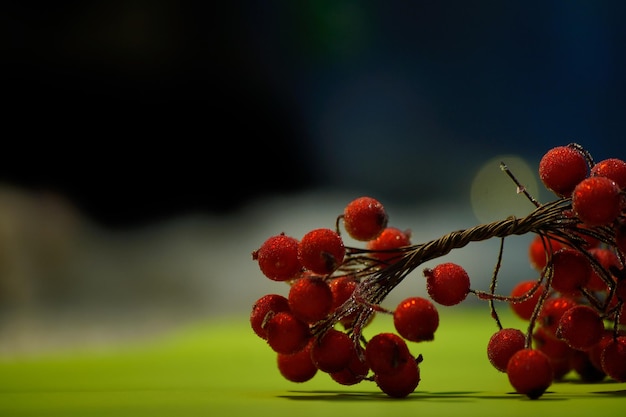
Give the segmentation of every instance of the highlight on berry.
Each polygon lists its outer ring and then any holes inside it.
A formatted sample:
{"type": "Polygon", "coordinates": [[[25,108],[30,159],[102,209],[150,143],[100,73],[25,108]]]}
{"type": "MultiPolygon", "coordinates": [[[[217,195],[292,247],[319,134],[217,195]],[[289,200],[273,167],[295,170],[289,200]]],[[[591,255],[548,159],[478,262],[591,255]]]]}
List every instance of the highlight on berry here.
{"type": "MultiPolygon", "coordinates": [[[[425,359],[414,350],[421,343],[434,341],[439,324],[438,306],[456,306],[470,296],[489,303],[494,329],[492,337],[486,342],[486,364],[507,375],[512,388],[520,395],[535,400],[541,398],[553,383],[573,372],[585,384],[609,379],[626,383],[626,162],[616,158],[609,158],[596,163],[589,152],[576,142],[548,150],[540,161],[537,174],[546,188],[555,195],[552,201],[541,203],[525,192],[535,208],[523,218],[512,217],[450,233],[432,241],[421,243],[411,242],[411,231],[392,226],[383,204],[371,196],[361,196],[349,202],[331,225],[317,225],[302,237],[291,236],[282,231],[262,242],[252,255],[264,277],[288,287],[282,293],[262,295],[253,305],[250,320],[252,331],[276,353],[278,371],[285,379],[294,383],[304,383],[323,371],[340,385],[371,384],[390,397],[403,398],[415,393],[420,381],[420,363],[425,359]],[[534,236],[528,248],[528,261],[537,274],[535,279],[518,282],[509,294],[496,293],[499,268],[495,268],[488,290],[472,288],[470,277],[463,266],[443,260],[433,268],[424,268],[421,278],[429,297],[408,296],[391,311],[380,305],[396,287],[423,263],[440,258],[473,242],[528,234],[534,236]],[[528,326],[524,329],[503,326],[494,301],[506,306],[528,326]],[[367,334],[369,325],[378,313],[393,316],[393,328],[381,333],[367,334]],[[361,243],[361,247],[345,246],[344,234],[361,243]]],[[[502,162],[501,169],[523,190],[513,173],[502,162]]]]}

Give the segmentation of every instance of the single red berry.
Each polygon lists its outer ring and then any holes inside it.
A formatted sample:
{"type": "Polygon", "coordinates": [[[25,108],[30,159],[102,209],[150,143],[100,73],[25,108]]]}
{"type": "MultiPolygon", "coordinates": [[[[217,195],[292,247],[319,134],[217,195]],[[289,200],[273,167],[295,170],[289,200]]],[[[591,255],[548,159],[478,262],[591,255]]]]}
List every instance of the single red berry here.
{"type": "Polygon", "coordinates": [[[354,343],[348,334],[332,328],[327,331],[313,343],[311,350],[311,357],[317,368],[322,371],[328,373],[337,372],[347,367],[355,351],[355,347],[354,343]]]}
{"type": "Polygon", "coordinates": [[[318,370],[311,358],[310,350],[312,341],[311,341],[301,350],[291,354],[277,353],[277,366],[282,376],[286,379],[293,382],[300,383],[311,380],[316,374],[318,370]]]}
{"type": "MultiPolygon", "coordinates": [[[[329,284],[332,294],[332,305],[331,310],[333,311],[338,308],[351,297],[358,284],[358,280],[354,277],[349,275],[344,275],[339,277],[332,279],[329,284]]],[[[358,314],[358,310],[339,320],[345,327],[350,327],[354,320],[358,314]]]]}
{"type": "Polygon", "coordinates": [[[590,176],[600,176],[609,178],[616,182],[621,189],[626,189],[626,161],[616,158],[609,158],[596,163],[591,169],[590,176]]]}
{"type": "Polygon", "coordinates": [[[565,296],[557,296],[546,299],[542,306],[538,316],[538,324],[546,330],[546,334],[556,338],[556,332],[561,318],[566,311],[578,304],[575,301],[565,296]]]}
{"type": "Polygon", "coordinates": [[[601,358],[602,368],[605,373],[611,378],[619,382],[626,382],[626,336],[621,336],[612,339],[607,344],[602,352],[601,358]]]}
{"type": "Polygon", "coordinates": [[[284,311],[274,314],[267,322],[265,326],[267,334],[267,341],[270,347],[277,353],[292,354],[304,348],[309,341],[311,337],[310,329],[306,323],[298,319],[292,313],[284,311]]]}
{"type": "Polygon", "coordinates": [[[332,292],[328,284],[321,276],[306,274],[298,279],[291,285],[288,296],[289,307],[293,315],[299,319],[307,323],[314,323],[326,317],[331,310],[332,304],[332,292]]]}
{"type": "Polygon", "coordinates": [[[591,277],[592,269],[589,259],[579,251],[571,248],[562,248],[553,254],[552,259],[553,273],[551,286],[554,290],[566,294],[573,293],[586,285],[591,277]]]}
{"type": "Polygon", "coordinates": [[[546,187],[560,197],[569,197],[578,183],[588,176],[589,169],[587,161],[583,153],[574,147],[570,146],[558,146],[547,151],[539,162],[539,175],[541,180],[546,187]]]}
{"type": "Polygon", "coordinates": [[[510,383],[517,393],[525,395],[531,399],[537,399],[543,395],[547,389],[552,384],[554,373],[549,358],[542,352],[538,350],[530,348],[527,348],[516,351],[508,362],[506,372],[510,383]]]}
{"type": "Polygon", "coordinates": [[[406,343],[401,337],[393,333],[378,333],[371,338],[366,344],[364,353],[366,362],[371,370],[377,374],[392,374],[396,372],[408,361],[412,359],[410,352],[406,343]]]}
{"type": "Polygon", "coordinates": [[[305,234],[298,246],[298,257],[301,263],[304,267],[317,274],[325,275],[334,272],[341,264],[345,255],[345,247],[342,239],[336,231],[325,228],[321,228],[312,230],[305,234]]]}
{"type": "Polygon", "coordinates": [[[487,346],[487,355],[490,362],[499,372],[506,372],[508,362],[515,352],[524,348],[525,346],[525,335],[521,330],[514,328],[502,328],[492,335],[487,346]]]}
{"type": "Polygon", "coordinates": [[[565,246],[558,240],[538,235],[535,236],[529,245],[529,258],[531,266],[538,271],[542,271],[546,265],[548,257],[558,250],[565,246]]]}
{"type": "Polygon", "coordinates": [[[572,208],[577,217],[587,226],[602,226],[611,224],[617,219],[624,205],[619,186],[612,180],[606,177],[601,177],[597,176],[587,178],[580,182],[573,191],[572,196],[572,208]]]}
{"type": "Polygon", "coordinates": [[[412,244],[410,240],[411,235],[410,231],[403,231],[394,227],[386,227],[378,237],[367,242],[366,247],[372,251],[376,251],[371,255],[375,258],[387,262],[392,262],[400,257],[401,253],[393,250],[412,244]]]}
{"type": "Polygon", "coordinates": [[[438,312],[434,304],[430,301],[424,298],[415,296],[406,299],[399,303],[393,313],[393,319],[395,328],[399,335],[407,340],[415,342],[428,341],[434,340],[434,334],[439,324],[439,317],[438,312]]]}
{"type": "Polygon", "coordinates": [[[530,320],[532,314],[545,287],[542,285],[537,286],[537,282],[533,280],[525,280],[527,281],[522,281],[515,285],[510,294],[510,296],[520,301],[511,301],[509,304],[511,308],[516,315],[524,320],[530,320]]]}
{"type": "Polygon", "coordinates": [[[388,216],[383,205],[377,200],[373,198],[365,196],[352,201],[345,207],[343,217],[345,229],[350,236],[356,240],[361,241],[368,241],[377,237],[384,229],[387,225],[388,221],[388,216]]]}
{"type": "Polygon", "coordinates": [[[411,356],[394,374],[375,374],[374,379],[378,387],[387,395],[394,398],[404,398],[415,391],[420,381],[420,371],[418,361],[422,359],[417,359],[411,356]]]}
{"type": "Polygon", "coordinates": [[[577,305],[564,312],[559,321],[556,333],[557,338],[561,339],[574,349],[585,351],[589,349],[594,345],[599,342],[604,332],[604,323],[602,318],[598,312],[590,306],[584,305],[577,305]]]}
{"type": "Polygon", "coordinates": [[[600,339],[600,341],[593,346],[587,351],[589,358],[592,363],[597,369],[602,370],[602,363],[601,356],[604,349],[609,342],[613,340],[614,336],[614,333],[612,329],[605,329],[600,339]]]}
{"type": "Polygon", "coordinates": [[[282,311],[289,311],[289,306],[287,298],[278,294],[267,294],[258,299],[254,304],[250,316],[251,327],[256,334],[263,339],[267,339],[267,333],[265,327],[265,325],[268,319],[275,314],[282,311]]]}
{"type": "Polygon", "coordinates": [[[455,305],[465,300],[470,290],[470,279],[465,269],[457,264],[448,262],[439,264],[433,268],[426,268],[423,272],[426,279],[427,292],[434,301],[442,305],[449,306],[455,305]]]}
{"type": "Polygon", "coordinates": [[[269,238],[262,244],[260,248],[252,253],[253,260],[257,260],[260,269],[265,276],[275,281],[286,281],[294,278],[302,271],[302,266],[298,258],[298,240],[282,233],[279,235],[273,236],[269,238]]]}

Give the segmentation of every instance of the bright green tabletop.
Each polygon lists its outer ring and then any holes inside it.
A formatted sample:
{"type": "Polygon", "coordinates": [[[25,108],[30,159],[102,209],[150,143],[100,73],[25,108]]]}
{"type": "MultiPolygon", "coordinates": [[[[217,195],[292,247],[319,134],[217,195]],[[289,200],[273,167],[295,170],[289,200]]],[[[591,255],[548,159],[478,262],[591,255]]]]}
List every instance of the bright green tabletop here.
{"type": "MultiPolygon", "coordinates": [[[[251,330],[246,316],[199,323],[153,341],[108,350],[53,353],[47,356],[0,358],[0,416],[81,416],[271,416],[405,416],[409,415],[438,416],[586,416],[599,413],[604,417],[624,414],[626,410],[626,385],[608,380],[601,383],[583,384],[569,377],[563,382],[554,383],[539,400],[530,400],[513,392],[505,375],[492,368],[486,356],[486,343],[496,328],[486,305],[475,308],[459,307],[440,308],[440,326],[433,342],[410,344],[412,352],[423,354],[420,384],[414,393],[403,399],[393,399],[381,393],[373,383],[366,382],[353,386],[341,386],[320,372],[310,381],[298,385],[283,379],[275,366],[275,354],[251,330]]],[[[369,337],[377,331],[391,331],[391,317],[379,315],[364,333],[369,337]]],[[[525,324],[503,312],[503,326],[525,329],[525,324]]]]}

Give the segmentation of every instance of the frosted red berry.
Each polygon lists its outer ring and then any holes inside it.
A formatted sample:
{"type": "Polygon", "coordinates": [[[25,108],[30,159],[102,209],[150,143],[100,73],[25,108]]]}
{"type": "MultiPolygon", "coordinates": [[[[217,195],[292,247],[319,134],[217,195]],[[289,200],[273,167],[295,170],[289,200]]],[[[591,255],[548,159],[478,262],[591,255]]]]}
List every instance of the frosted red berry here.
{"type": "Polygon", "coordinates": [[[609,158],[596,163],[591,169],[590,176],[600,176],[609,178],[615,182],[622,189],[626,189],[626,161],[618,158],[609,158]]]}
{"type": "Polygon", "coordinates": [[[306,274],[294,282],[289,289],[288,299],[290,310],[295,317],[307,323],[314,323],[326,317],[332,307],[333,297],[332,292],[328,284],[322,277],[315,275],[308,275],[306,274]]]}
{"type": "Polygon", "coordinates": [[[546,330],[546,334],[552,337],[557,337],[556,334],[560,320],[564,313],[571,308],[577,305],[576,301],[566,296],[554,296],[556,297],[549,298],[544,302],[538,316],[538,324],[546,330]]]}
{"type": "Polygon", "coordinates": [[[583,351],[588,350],[594,345],[599,342],[604,332],[604,323],[602,318],[598,312],[590,306],[584,305],[577,305],[564,312],[559,321],[556,333],[557,338],[561,339],[574,349],[583,351]]]}
{"type": "Polygon", "coordinates": [[[355,349],[347,366],[340,370],[329,374],[332,379],[342,385],[354,385],[366,379],[369,372],[369,367],[363,358],[359,355],[355,349]]]}
{"type": "Polygon", "coordinates": [[[302,266],[298,258],[298,240],[283,233],[269,238],[255,251],[252,254],[253,259],[257,261],[260,269],[265,276],[275,281],[286,281],[294,278],[302,271],[302,266]]]}
{"type": "Polygon", "coordinates": [[[562,248],[553,254],[552,259],[553,272],[552,281],[552,288],[559,292],[567,294],[573,293],[586,285],[591,277],[592,269],[589,259],[584,254],[577,250],[570,248],[562,248]]]}
{"type": "Polygon", "coordinates": [[[470,279],[465,269],[461,266],[454,263],[449,262],[436,265],[434,268],[426,268],[423,273],[426,278],[426,283],[427,291],[431,298],[439,304],[446,306],[450,306],[458,304],[466,298],[470,290],[470,279]]]}
{"type": "Polygon", "coordinates": [[[305,382],[311,380],[316,375],[318,370],[312,360],[310,352],[311,344],[313,342],[309,342],[303,349],[295,353],[289,354],[277,353],[277,366],[282,376],[289,381],[299,383],[305,382]]]}
{"type": "Polygon", "coordinates": [[[403,231],[395,227],[386,227],[378,237],[367,242],[366,247],[372,251],[376,251],[372,255],[373,257],[386,262],[390,262],[395,259],[399,258],[400,254],[392,250],[411,244],[410,237],[411,236],[410,231],[403,231]]]}
{"type": "Polygon", "coordinates": [[[354,343],[348,334],[335,329],[330,329],[314,341],[311,350],[311,356],[318,369],[328,373],[337,372],[347,367],[355,352],[355,347],[354,343]]]}
{"type": "Polygon", "coordinates": [[[611,339],[606,345],[601,355],[602,369],[609,377],[619,382],[626,382],[626,336],[619,336],[619,337],[611,339]]]}
{"type": "Polygon", "coordinates": [[[271,317],[267,322],[265,326],[267,334],[267,341],[270,347],[277,353],[292,354],[304,348],[309,341],[311,336],[309,326],[304,322],[298,319],[289,312],[278,312],[271,317]]]}
{"type": "Polygon", "coordinates": [[[354,239],[360,241],[367,241],[376,238],[386,228],[388,221],[388,215],[383,205],[377,200],[371,197],[363,196],[351,201],[344,209],[343,217],[345,230],[354,239]]]}
{"type": "Polygon", "coordinates": [[[250,316],[250,321],[252,329],[257,335],[263,339],[267,339],[267,332],[265,328],[265,325],[268,319],[276,313],[284,311],[289,311],[289,306],[287,298],[278,294],[267,294],[258,299],[254,304],[250,316]]]}
{"type": "Polygon", "coordinates": [[[538,170],[540,179],[546,187],[557,195],[563,197],[569,197],[578,183],[588,176],[589,168],[585,155],[579,150],[574,147],[569,146],[558,146],[551,149],[545,153],[540,161],[538,170]]]}
{"type": "Polygon", "coordinates": [[[336,231],[326,228],[318,228],[310,231],[303,236],[298,245],[298,258],[303,266],[307,269],[317,274],[329,274],[336,270],[341,264],[345,256],[345,247],[342,238],[336,231]]]}
{"type": "Polygon", "coordinates": [[[573,191],[572,196],[572,208],[577,217],[588,226],[602,226],[611,224],[617,219],[623,207],[623,202],[620,189],[614,181],[608,178],[596,176],[585,179],[578,184],[573,191]]]}
{"type": "Polygon", "coordinates": [[[430,301],[422,297],[413,296],[401,301],[397,306],[393,313],[393,319],[395,328],[399,335],[407,340],[415,342],[428,341],[434,340],[434,334],[439,324],[439,314],[434,304],[430,301]]]}
{"type": "Polygon", "coordinates": [[[521,330],[514,328],[502,328],[492,335],[487,346],[487,354],[489,362],[500,372],[506,372],[508,362],[515,352],[524,348],[526,339],[524,334],[521,330]]]}
{"type": "Polygon", "coordinates": [[[375,374],[374,379],[378,387],[387,395],[394,398],[403,398],[415,391],[420,381],[420,371],[418,363],[419,360],[411,356],[394,374],[375,374]]]}
{"type": "Polygon", "coordinates": [[[529,260],[532,267],[538,271],[542,271],[546,265],[549,257],[558,250],[564,247],[560,241],[539,235],[535,235],[529,245],[529,260]]]}
{"type": "Polygon", "coordinates": [[[524,395],[531,399],[536,399],[542,396],[551,385],[554,377],[553,370],[549,358],[542,352],[538,350],[530,348],[525,348],[514,353],[507,365],[506,373],[511,384],[517,393],[524,395]]]}
{"type": "Polygon", "coordinates": [[[367,343],[364,354],[366,362],[371,370],[377,374],[392,374],[397,372],[407,361],[412,360],[411,354],[405,341],[401,337],[394,333],[385,332],[374,335],[367,343]]]}

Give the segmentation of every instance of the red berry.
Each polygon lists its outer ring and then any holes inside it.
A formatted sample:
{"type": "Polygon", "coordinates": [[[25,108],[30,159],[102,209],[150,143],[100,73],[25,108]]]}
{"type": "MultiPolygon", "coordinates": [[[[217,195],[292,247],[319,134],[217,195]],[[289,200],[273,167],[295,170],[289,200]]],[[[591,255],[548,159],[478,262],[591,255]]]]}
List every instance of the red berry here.
{"type": "Polygon", "coordinates": [[[555,290],[566,294],[575,292],[586,285],[591,277],[592,269],[589,259],[579,251],[571,248],[562,248],[552,255],[553,274],[551,286],[555,290]]]}
{"type": "MultiPolygon", "coordinates": [[[[331,280],[329,284],[332,294],[332,305],[331,310],[333,311],[339,307],[351,297],[358,284],[358,280],[352,276],[344,275],[331,280]]],[[[349,328],[358,314],[358,312],[356,311],[345,317],[340,320],[343,325],[349,328]]]]}
{"type": "MultiPolygon", "coordinates": [[[[596,247],[588,250],[588,251],[608,273],[611,277],[611,267],[619,268],[621,264],[615,252],[611,249],[604,247],[596,247]]],[[[604,291],[608,290],[607,284],[596,270],[592,268],[591,276],[585,287],[592,291],[604,291]]]]}
{"type": "Polygon", "coordinates": [[[609,178],[615,182],[622,189],[626,189],[626,161],[616,158],[609,158],[596,163],[591,169],[590,176],[600,176],[609,178]]]}
{"type": "Polygon", "coordinates": [[[329,274],[336,270],[341,264],[345,255],[345,247],[342,239],[336,231],[325,228],[321,228],[312,230],[304,235],[298,246],[298,257],[302,265],[306,268],[315,273],[324,275],[329,274]]]}
{"type": "Polygon", "coordinates": [[[282,376],[290,381],[298,383],[305,382],[313,378],[316,374],[318,370],[311,358],[310,350],[312,341],[310,342],[301,350],[292,354],[287,354],[277,353],[277,366],[282,376]]]}
{"type": "Polygon", "coordinates": [[[293,315],[299,319],[307,323],[314,323],[326,317],[331,310],[332,304],[332,292],[327,282],[319,276],[306,274],[297,280],[291,285],[288,296],[289,307],[293,315]]]}
{"type": "Polygon", "coordinates": [[[328,373],[337,372],[347,367],[355,351],[354,341],[345,333],[335,329],[330,329],[313,343],[311,350],[311,357],[317,368],[322,371],[328,373]]]}
{"type": "Polygon", "coordinates": [[[524,348],[525,346],[525,336],[523,332],[518,329],[512,328],[502,328],[492,335],[487,346],[487,354],[490,362],[499,372],[506,372],[508,362],[515,352],[524,348]]]}
{"type": "Polygon", "coordinates": [[[399,335],[408,340],[413,342],[430,341],[434,340],[434,335],[439,323],[439,317],[438,312],[434,304],[430,301],[421,297],[410,297],[399,303],[393,314],[394,326],[399,335]]]}
{"type": "Polygon", "coordinates": [[[267,322],[265,327],[267,334],[267,341],[270,347],[277,353],[292,354],[304,348],[309,341],[311,336],[310,329],[306,323],[298,319],[289,312],[278,312],[271,317],[267,322]]]}
{"type": "Polygon", "coordinates": [[[512,356],[508,363],[506,371],[509,381],[517,393],[525,395],[531,399],[536,399],[542,396],[552,383],[554,374],[549,358],[542,352],[538,350],[530,348],[526,348],[518,351],[512,356]]]}
{"type": "Polygon", "coordinates": [[[588,177],[577,185],[572,194],[572,208],[577,217],[587,226],[602,226],[611,224],[619,216],[623,206],[623,202],[619,187],[614,181],[606,177],[598,177],[588,177]]]}
{"type": "Polygon", "coordinates": [[[427,267],[423,272],[426,279],[427,292],[434,301],[442,305],[449,306],[455,305],[463,301],[467,296],[470,290],[470,279],[464,268],[457,264],[449,262],[440,264],[431,269],[427,267]]]}
{"type": "Polygon", "coordinates": [[[378,333],[367,342],[365,349],[365,360],[371,370],[377,374],[392,374],[398,371],[407,361],[412,360],[411,354],[405,341],[399,336],[393,333],[378,333]]]}
{"type": "Polygon", "coordinates": [[[289,311],[289,306],[287,298],[278,294],[267,294],[256,301],[253,306],[250,318],[251,327],[256,334],[263,339],[267,339],[267,333],[265,327],[265,325],[268,319],[275,314],[282,311],[289,311]]]}
{"type": "Polygon", "coordinates": [[[282,234],[270,237],[262,244],[260,248],[252,253],[253,259],[258,261],[259,268],[265,276],[275,281],[285,281],[296,277],[302,271],[302,266],[298,258],[298,241],[294,237],[287,236],[283,232],[282,234]]]}
{"type": "Polygon", "coordinates": [[[603,320],[597,311],[591,307],[586,305],[577,305],[564,312],[559,321],[556,333],[557,338],[561,339],[574,349],[584,351],[589,349],[594,345],[599,342],[604,332],[604,324],[603,320]]]}
{"type": "Polygon", "coordinates": [[[371,254],[373,257],[382,261],[391,262],[395,259],[400,257],[401,254],[393,250],[401,247],[411,245],[410,238],[411,235],[409,231],[401,231],[400,229],[393,227],[386,227],[376,239],[367,242],[367,249],[377,252],[371,254]]]}
{"type": "Polygon", "coordinates": [[[619,382],[626,382],[626,336],[619,336],[619,337],[612,339],[607,344],[602,352],[601,358],[602,368],[605,373],[611,378],[619,382]]]}
{"type": "Polygon", "coordinates": [[[383,205],[377,200],[373,198],[364,196],[351,201],[344,209],[344,226],[348,234],[357,241],[367,241],[376,238],[384,229],[387,225],[388,221],[388,216],[383,205]]]}
{"type": "Polygon", "coordinates": [[[578,183],[588,176],[589,169],[586,158],[581,151],[571,146],[558,146],[547,151],[539,162],[539,175],[541,180],[546,187],[557,195],[563,197],[569,197],[578,183]]]}
{"type": "Polygon", "coordinates": [[[574,350],[564,341],[556,338],[548,332],[545,328],[537,327],[532,336],[534,344],[534,348],[546,354],[550,360],[554,374],[554,379],[557,380],[565,376],[572,368],[571,360],[574,350]]]}
{"type": "Polygon", "coordinates": [[[510,296],[516,298],[521,297],[521,301],[510,302],[509,304],[514,313],[519,317],[525,320],[529,320],[530,319],[540,297],[545,288],[542,284],[529,296],[530,292],[537,284],[537,282],[533,280],[526,280],[515,285],[511,292],[510,296]]]}
{"type": "Polygon", "coordinates": [[[377,385],[384,393],[393,398],[403,398],[414,392],[420,381],[420,371],[418,362],[412,355],[394,374],[375,374],[374,378],[377,385]]]}
{"type": "Polygon", "coordinates": [[[573,350],[570,360],[571,367],[580,377],[583,382],[599,382],[605,379],[606,373],[602,370],[597,368],[590,359],[590,354],[589,352],[573,350]]]}

